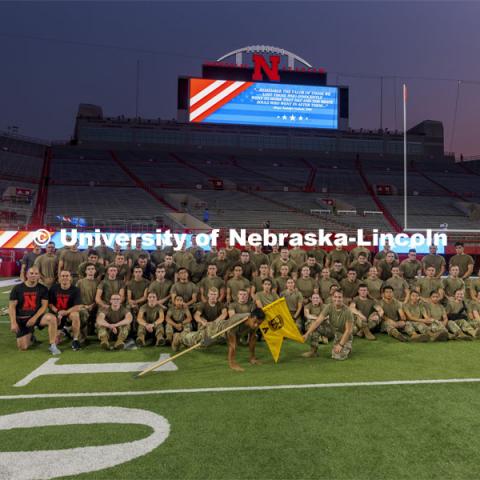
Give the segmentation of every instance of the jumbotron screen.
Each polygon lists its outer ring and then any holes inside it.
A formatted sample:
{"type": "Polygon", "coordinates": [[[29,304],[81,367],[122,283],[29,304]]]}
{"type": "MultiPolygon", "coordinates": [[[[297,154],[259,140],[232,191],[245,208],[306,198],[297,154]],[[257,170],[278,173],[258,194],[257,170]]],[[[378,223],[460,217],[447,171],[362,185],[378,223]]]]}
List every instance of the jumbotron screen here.
{"type": "Polygon", "coordinates": [[[190,78],[189,83],[189,121],[200,123],[233,124],[247,125],[334,129],[338,129],[338,87],[325,86],[280,84],[227,80],[221,80],[190,78]]]}

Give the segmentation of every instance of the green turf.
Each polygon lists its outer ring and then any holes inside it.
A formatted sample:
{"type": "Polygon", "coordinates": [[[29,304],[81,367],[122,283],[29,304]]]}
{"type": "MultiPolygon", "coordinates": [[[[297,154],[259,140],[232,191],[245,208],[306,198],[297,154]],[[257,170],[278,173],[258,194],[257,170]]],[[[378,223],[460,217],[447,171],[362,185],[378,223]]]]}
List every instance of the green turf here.
{"type": "Polygon", "coordinates": [[[38,450],[52,450],[72,448],[85,445],[94,446],[105,445],[103,444],[110,443],[111,439],[115,439],[115,443],[128,442],[140,439],[148,436],[152,430],[149,426],[134,424],[129,425],[127,430],[124,425],[118,424],[94,424],[90,425],[79,425],[72,427],[71,425],[40,427],[36,427],[34,435],[25,435],[25,429],[0,430],[0,445],[2,445],[2,451],[19,451],[18,437],[22,437],[21,449],[25,451],[38,450]]]}
{"type": "MultiPolygon", "coordinates": [[[[263,391],[254,391],[99,397],[0,400],[0,414],[47,408],[83,406],[116,406],[147,409],[163,416],[171,423],[171,433],[165,442],[149,454],[116,467],[80,476],[89,479],[132,478],[140,479],[161,478],[241,478],[410,479],[444,478],[469,479],[478,477],[480,383],[407,385],[263,391]]],[[[177,361],[178,371],[156,373],[137,380],[128,373],[39,377],[26,387],[12,386],[49,358],[45,330],[38,337],[45,343],[29,352],[18,352],[7,323],[0,323],[0,395],[79,392],[117,392],[189,388],[426,379],[480,378],[480,342],[452,342],[433,344],[402,344],[382,335],[376,343],[355,338],[352,358],[342,363],[329,359],[330,347],[321,347],[320,358],[304,359],[299,356],[308,347],[286,340],[279,364],[274,364],[264,343],[259,345],[258,356],[265,363],[260,366],[248,366],[248,350],[239,347],[238,358],[247,371],[240,373],[229,371],[226,362],[226,347],[221,345],[186,355],[177,361]]],[[[28,430],[28,442],[24,431],[17,429],[0,433],[0,450],[37,449],[43,443],[64,448],[132,441],[149,435],[145,426],[102,425],[74,427],[78,434],[72,435],[72,427],[45,427],[28,430]]],[[[94,343],[81,352],[72,352],[66,343],[59,363],[148,362],[156,360],[161,353],[170,353],[167,348],[147,348],[134,351],[104,352],[94,343]]]]}

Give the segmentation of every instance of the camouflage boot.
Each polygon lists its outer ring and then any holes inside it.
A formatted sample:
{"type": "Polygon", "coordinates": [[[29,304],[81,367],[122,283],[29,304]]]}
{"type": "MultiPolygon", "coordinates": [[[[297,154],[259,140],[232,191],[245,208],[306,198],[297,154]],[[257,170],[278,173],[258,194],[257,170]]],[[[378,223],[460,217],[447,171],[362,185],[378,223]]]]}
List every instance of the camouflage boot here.
{"type": "Polygon", "coordinates": [[[396,339],[401,342],[408,342],[408,337],[407,337],[400,332],[395,328],[392,328],[388,333],[389,336],[396,339]]]}
{"type": "Polygon", "coordinates": [[[365,338],[370,341],[372,341],[376,340],[376,338],[369,329],[368,327],[364,327],[363,329],[363,333],[365,338]]]}
{"type": "Polygon", "coordinates": [[[412,342],[421,343],[429,342],[430,340],[430,336],[427,334],[421,334],[415,333],[411,335],[410,339],[412,342]]]}
{"type": "Polygon", "coordinates": [[[448,332],[444,330],[439,332],[433,333],[435,332],[429,332],[430,339],[432,342],[441,341],[448,341],[449,337],[448,332]]]}

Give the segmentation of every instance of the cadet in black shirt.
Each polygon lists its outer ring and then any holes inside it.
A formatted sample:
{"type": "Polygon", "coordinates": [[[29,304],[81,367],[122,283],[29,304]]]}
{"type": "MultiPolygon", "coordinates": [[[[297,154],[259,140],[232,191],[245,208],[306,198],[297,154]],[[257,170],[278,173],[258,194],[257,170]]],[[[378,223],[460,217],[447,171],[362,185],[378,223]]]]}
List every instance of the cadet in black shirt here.
{"type": "Polygon", "coordinates": [[[45,313],[48,306],[48,289],[44,286],[38,283],[40,276],[39,271],[37,267],[30,267],[26,273],[26,280],[24,283],[15,285],[10,293],[9,304],[9,314],[11,326],[11,331],[16,334],[17,340],[17,347],[21,350],[26,350],[32,345],[32,336],[35,326],[41,329],[48,325],[48,330],[50,345],[49,350],[53,355],[57,355],[61,353],[56,345],[55,341],[57,333],[57,320],[55,316],[49,313],[45,313]]]}
{"type": "Polygon", "coordinates": [[[49,309],[56,316],[61,329],[67,324],[67,320],[71,324],[72,328],[72,350],[76,351],[80,349],[80,344],[79,340],[80,332],[80,317],[81,293],[79,288],[72,285],[72,277],[69,271],[63,269],[60,273],[59,283],[52,286],[49,292],[49,309]]]}

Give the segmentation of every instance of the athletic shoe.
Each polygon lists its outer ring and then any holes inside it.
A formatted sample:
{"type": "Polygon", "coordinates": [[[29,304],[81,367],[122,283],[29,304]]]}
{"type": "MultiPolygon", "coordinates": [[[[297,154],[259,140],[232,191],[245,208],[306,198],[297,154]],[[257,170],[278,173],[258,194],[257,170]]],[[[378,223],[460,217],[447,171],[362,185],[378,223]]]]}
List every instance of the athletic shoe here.
{"type": "Polygon", "coordinates": [[[61,353],[61,352],[55,344],[51,344],[48,349],[52,355],[60,355],[61,353]]]}
{"type": "Polygon", "coordinates": [[[81,349],[81,346],[79,341],[77,340],[73,340],[72,343],[71,347],[73,351],[77,351],[81,349]]]}

